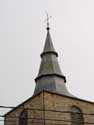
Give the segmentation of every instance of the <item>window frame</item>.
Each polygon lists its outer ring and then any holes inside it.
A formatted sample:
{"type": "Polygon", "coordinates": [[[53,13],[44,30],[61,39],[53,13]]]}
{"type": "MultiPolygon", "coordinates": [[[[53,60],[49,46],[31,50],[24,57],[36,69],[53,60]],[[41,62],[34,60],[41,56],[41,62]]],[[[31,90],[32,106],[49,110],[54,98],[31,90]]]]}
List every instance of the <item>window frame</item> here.
{"type": "Polygon", "coordinates": [[[72,107],[71,105],[71,125],[84,125],[84,120],[83,113],[81,109],[82,108],[80,108],[77,106],[73,105],[72,107]],[[73,108],[74,108],[74,109],[73,110],[73,108]],[[77,118],[76,119],[76,117],[77,117],[77,118]],[[80,120],[79,121],[79,119],[80,119],[80,120]],[[79,122],[76,122],[77,121],[79,122]]]}
{"type": "Polygon", "coordinates": [[[28,120],[28,114],[26,110],[22,110],[19,116],[19,125],[27,125],[28,123],[27,124],[28,120]]]}

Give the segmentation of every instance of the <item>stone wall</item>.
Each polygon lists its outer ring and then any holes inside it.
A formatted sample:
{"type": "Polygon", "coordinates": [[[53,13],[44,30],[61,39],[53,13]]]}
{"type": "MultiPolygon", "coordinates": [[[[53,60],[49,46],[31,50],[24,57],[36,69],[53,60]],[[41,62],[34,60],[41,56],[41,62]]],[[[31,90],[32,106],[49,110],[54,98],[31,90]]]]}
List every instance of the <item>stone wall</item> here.
{"type": "MultiPolygon", "coordinates": [[[[44,91],[46,92],[42,92],[36,96],[30,99],[24,103],[23,103],[15,109],[6,115],[5,124],[6,125],[19,125],[19,117],[24,108],[25,109],[26,109],[28,113],[28,123],[27,125],[60,125],[72,125],[71,122],[71,107],[74,106],[79,107],[81,110],[83,114],[84,121],[84,125],[89,125],[89,123],[94,123],[94,116],[92,115],[88,115],[94,113],[94,104],[91,102],[86,101],[78,99],[66,97],[67,96],[63,96],[56,94],[55,94],[48,92],[44,91]]],[[[79,125],[77,124],[76,124],[74,125],[79,125]]]]}
{"type": "Polygon", "coordinates": [[[24,109],[27,111],[28,115],[28,124],[26,125],[32,125],[30,124],[37,125],[43,125],[38,123],[42,123],[43,122],[43,116],[44,118],[43,114],[43,110],[39,110],[39,109],[43,109],[43,93],[39,93],[41,94],[38,94],[38,96],[32,98],[24,103],[23,103],[15,109],[6,115],[5,121],[5,125],[19,125],[19,117],[21,113],[24,109]],[[33,118],[37,118],[38,119],[33,119],[33,118]],[[41,118],[42,120],[40,120],[41,118]]]}
{"type": "MultiPolygon", "coordinates": [[[[89,123],[93,123],[94,125],[94,115],[89,115],[93,113],[94,113],[94,104],[90,102],[85,101],[77,99],[70,98],[63,96],[62,96],[55,94],[46,92],[44,93],[45,99],[45,109],[48,110],[52,110],[50,111],[45,111],[45,119],[55,119],[53,120],[47,120],[44,122],[48,123],[52,123],[50,122],[57,124],[67,125],[71,125],[71,119],[72,121],[71,116],[71,107],[75,106],[80,108],[82,110],[84,121],[84,125],[89,125],[89,123]]],[[[77,125],[79,124],[74,124],[77,125]]]]}

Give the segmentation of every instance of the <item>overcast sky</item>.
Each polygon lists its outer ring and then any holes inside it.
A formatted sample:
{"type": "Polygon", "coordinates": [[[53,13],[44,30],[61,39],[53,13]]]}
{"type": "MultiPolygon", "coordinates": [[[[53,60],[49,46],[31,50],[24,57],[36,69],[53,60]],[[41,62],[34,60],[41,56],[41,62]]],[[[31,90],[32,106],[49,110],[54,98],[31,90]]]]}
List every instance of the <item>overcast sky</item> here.
{"type": "MultiPolygon", "coordinates": [[[[60,57],[58,58],[61,69],[67,79],[67,86],[69,91],[76,96],[84,99],[94,101],[94,0],[0,0],[0,105],[15,106],[19,104],[27,99],[32,96],[35,86],[35,82],[34,80],[37,75],[39,69],[40,61],[40,55],[42,51],[45,42],[46,34],[46,24],[44,21],[46,17],[45,11],[48,11],[49,15],[53,17],[50,20],[51,34],[54,46],[60,57]]],[[[5,112],[4,110],[0,110],[0,114],[5,112]]]]}

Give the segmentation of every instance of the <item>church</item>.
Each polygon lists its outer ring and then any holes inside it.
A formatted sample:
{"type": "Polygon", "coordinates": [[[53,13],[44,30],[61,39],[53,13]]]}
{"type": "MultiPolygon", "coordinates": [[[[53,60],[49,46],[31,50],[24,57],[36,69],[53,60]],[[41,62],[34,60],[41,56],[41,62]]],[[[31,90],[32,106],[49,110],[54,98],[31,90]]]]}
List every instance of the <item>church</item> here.
{"type": "Polygon", "coordinates": [[[5,119],[5,121],[4,125],[94,125],[94,104],[93,102],[82,99],[79,98],[71,94],[68,90],[66,86],[66,77],[62,72],[59,65],[57,58],[58,57],[58,53],[56,52],[54,47],[52,41],[50,33],[50,28],[48,24],[47,26],[47,33],[44,48],[42,53],[41,54],[41,62],[38,74],[35,80],[36,83],[35,90],[32,97],[28,99],[4,115],[5,119]]]}

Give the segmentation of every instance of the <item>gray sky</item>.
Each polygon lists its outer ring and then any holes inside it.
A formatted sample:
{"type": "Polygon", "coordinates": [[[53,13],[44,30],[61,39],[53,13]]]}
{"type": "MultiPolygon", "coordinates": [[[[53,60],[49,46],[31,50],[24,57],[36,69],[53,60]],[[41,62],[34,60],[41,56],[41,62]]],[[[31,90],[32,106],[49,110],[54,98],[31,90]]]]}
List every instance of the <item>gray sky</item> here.
{"type": "MultiPolygon", "coordinates": [[[[46,17],[45,12],[46,10],[52,17],[50,21],[51,34],[54,46],[59,55],[58,59],[63,73],[67,76],[67,86],[70,92],[76,96],[80,98],[89,100],[94,101],[94,43],[94,0],[0,0],[0,105],[15,106],[32,96],[34,90],[35,84],[34,79],[37,75],[39,69],[40,61],[40,55],[43,49],[44,44],[46,35],[46,24],[44,21],[46,17]]],[[[0,110],[1,112],[0,114],[5,112],[4,110],[0,110]]]]}

